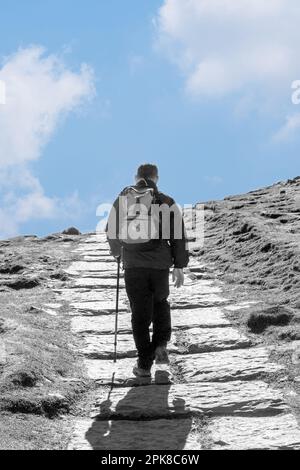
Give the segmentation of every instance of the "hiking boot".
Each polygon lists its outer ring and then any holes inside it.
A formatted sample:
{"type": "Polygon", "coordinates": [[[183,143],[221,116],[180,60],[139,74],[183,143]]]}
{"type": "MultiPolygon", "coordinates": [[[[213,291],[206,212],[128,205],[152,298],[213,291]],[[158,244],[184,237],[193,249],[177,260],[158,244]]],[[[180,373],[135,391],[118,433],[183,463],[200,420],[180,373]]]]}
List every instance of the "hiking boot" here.
{"type": "Polygon", "coordinates": [[[169,364],[170,361],[169,360],[168,354],[166,346],[158,346],[155,351],[155,363],[158,364],[169,364]]]}
{"type": "Polygon", "coordinates": [[[140,368],[137,364],[133,369],[133,373],[136,377],[141,378],[145,378],[151,377],[151,368],[147,369],[140,368]]]}

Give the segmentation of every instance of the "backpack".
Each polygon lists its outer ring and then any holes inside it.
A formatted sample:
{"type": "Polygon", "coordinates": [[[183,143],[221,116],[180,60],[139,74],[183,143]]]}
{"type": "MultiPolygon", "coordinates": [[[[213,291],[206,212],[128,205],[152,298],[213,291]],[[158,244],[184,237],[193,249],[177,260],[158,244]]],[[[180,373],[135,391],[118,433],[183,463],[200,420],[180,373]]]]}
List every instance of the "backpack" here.
{"type": "Polygon", "coordinates": [[[150,187],[140,187],[132,186],[125,189],[119,198],[119,239],[123,247],[131,251],[145,251],[153,249],[160,242],[159,238],[160,228],[159,216],[157,216],[157,212],[152,210],[152,205],[157,203],[156,191],[150,187]]]}

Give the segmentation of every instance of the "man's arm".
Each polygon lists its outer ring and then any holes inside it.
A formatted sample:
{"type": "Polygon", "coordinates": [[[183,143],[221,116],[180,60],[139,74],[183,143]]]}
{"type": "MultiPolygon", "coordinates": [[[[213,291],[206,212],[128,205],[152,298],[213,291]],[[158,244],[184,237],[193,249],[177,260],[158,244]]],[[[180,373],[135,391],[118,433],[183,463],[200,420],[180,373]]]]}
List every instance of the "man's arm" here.
{"type": "Polygon", "coordinates": [[[182,269],[188,266],[189,260],[189,253],[184,222],[181,210],[173,200],[172,209],[175,209],[171,212],[170,221],[170,243],[174,265],[174,269],[182,269]]]}
{"type": "Polygon", "coordinates": [[[175,201],[171,201],[173,202],[172,208],[175,209],[171,212],[170,225],[170,242],[174,264],[173,276],[174,286],[180,288],[184,283],[184,275],[183,268],[187,266],[189,261],[189,254],[183,217],[180,208],[176,205],[175,201]]]}

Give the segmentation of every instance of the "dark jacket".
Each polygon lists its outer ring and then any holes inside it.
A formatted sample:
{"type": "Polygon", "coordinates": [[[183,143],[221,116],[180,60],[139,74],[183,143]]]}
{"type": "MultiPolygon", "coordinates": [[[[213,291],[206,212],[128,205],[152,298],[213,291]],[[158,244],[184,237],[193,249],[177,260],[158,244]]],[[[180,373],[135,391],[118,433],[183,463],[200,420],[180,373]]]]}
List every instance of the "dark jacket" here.
{"type": "MultiPolygon", "coordinates": [[[[174,215],[171,211],[170,230],[170,239],[166,240],[159,240],[153,247],[153,249],[145,251],[132,251],[121,245],[119,239],[108,239],[113,257],[122,255],[122,257],[125,269],[141,267],[159,269],[168,269],[173,266],[177,268],[183,268],[187,266],[189,261],[189,256],[183,219],[180,216],[182,238],[176,240],[173,233],[176,233],[174,225],[174,215]]],[[[148,180],[141,180],[137,183],[136,187],[140,188],[145,187],[152,187],[155,192],[155,202],[160,205],[165,203],[171,208],[176,202],[170,197],[157,190],[157,187],[153,181],[148,180]]],[[[114,203],[115,214],[118,214],[119,200],[118,197],[114,203]]],[[[119,195],[123,195],[127,187],[119,195]]],[[[177,226],[177,232],[181,229],[177,226]]],[[[118,234],[118,225],[117,232],[118,234]]]]}

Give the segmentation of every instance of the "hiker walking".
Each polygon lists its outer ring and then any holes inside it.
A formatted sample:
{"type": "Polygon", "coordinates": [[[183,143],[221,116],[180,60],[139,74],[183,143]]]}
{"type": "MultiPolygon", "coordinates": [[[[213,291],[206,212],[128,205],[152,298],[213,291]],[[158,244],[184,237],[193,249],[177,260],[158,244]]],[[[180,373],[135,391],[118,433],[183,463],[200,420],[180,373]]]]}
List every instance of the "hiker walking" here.
{"type": "Polygon", "coordinates": [[[116,200],[109,216],[107,227],[107,237],[110,245],[111,253],[118,261],[122,258],[124,269],[125,286],[132,312],[132,327],[134,339],[138,355],[138,361],[133,370],[134,375],[138,377],[150,377],[153,362],[160,363],[168,363],[167,345],[171,337],[171,322],[170,307],[168,302],[169,290],[169,275],[170,269],[173,265],[173,280],[176,287],[181,287],[184,282],[183,268],[188,265],[189,258],[182,214],[172,198],[159,191],[157,187],[158,177],[158,168],[150,163],[139,166],[135,179],[137,184],[125,188],[116,200]],[[149,330],[152,322],[153,328],[152,339],[149,330]]]}

